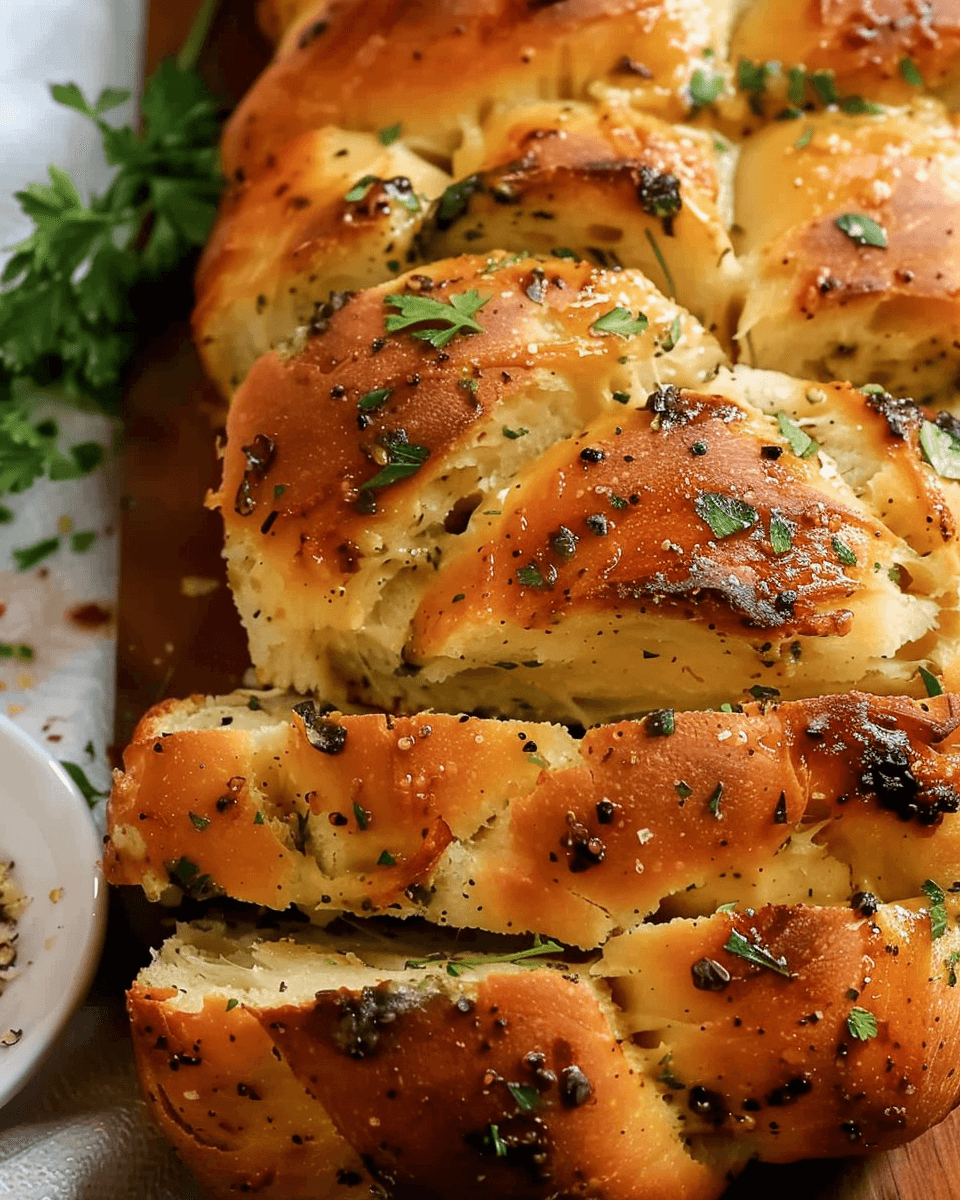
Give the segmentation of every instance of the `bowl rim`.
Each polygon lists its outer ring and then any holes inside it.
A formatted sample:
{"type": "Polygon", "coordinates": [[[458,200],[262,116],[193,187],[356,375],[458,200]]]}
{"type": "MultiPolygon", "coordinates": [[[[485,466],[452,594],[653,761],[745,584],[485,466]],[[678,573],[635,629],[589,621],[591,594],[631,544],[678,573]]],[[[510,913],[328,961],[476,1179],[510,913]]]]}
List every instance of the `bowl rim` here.
{"type": "MultiPolygon", "coordinates": [[[[107,890],[102,870],[100,841],[85,798],[60,763],[32,737],[0,713],[0,747],[7,751],[0,756],[0,761],[9,762],[8,754],[34,766],[47,780],[52,791],[59,794],[58,808],[62,808],[62,824],[58,823],[57,840],[62,843],[68,838],[70,859],[82,876],[84,863],[89,863],[89,886],[77,896],[72,891],[68,902],[80,928],[71,930],[71,937],[59,937],[56,944],[57,955],[64,963],[56,972],[59,985],[44,997],[44,1004],[16,1044],[0,1050],[0,1109],[27,1084],[53,1049],[65,1026],[86,995],[98,965],[105,936],[107,912],[107,890]]],[[[7,986],[12,987],[29,973],[29,967],[7,986]]],[[[39,897],[31,897],[32,903],[39,903],[39,897]]]]}

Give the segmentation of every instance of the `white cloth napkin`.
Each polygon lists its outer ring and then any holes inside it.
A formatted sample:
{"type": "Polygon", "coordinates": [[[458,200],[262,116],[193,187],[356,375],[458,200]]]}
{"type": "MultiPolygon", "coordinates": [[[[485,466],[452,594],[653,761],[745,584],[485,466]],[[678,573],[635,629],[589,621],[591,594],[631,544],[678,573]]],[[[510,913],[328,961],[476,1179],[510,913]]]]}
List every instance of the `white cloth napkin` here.
{"type": "MultiPolygon", "coordinates": [[[[12,524],[0,524],[0,642],[32,646],[32,661],[0,659],[0,708],[61,759],[78,763],[98,790],[109,786],[106,747],[112,736],[114,682],[119,480],[117,458],[110,452],[106,466],[82,481],[38,485],[22,496],[1,500],[17,514],[12,524]],[[62,548],[32,571],[16,572],[13,551],[59,534],[62,548]],[[97,536],[86,553],[72,551],[69,533],[91,531],[97,536]],[[85,607],[93,622],[70,616],[85,607]],[[111,616],[100,623],[95,607],[111,616]]],[[[133,1063],[121,1002],[116,996],[93,996],[74,1019],[39,1075],[0,1112],[0,1196],[23,1200],[196,1200],[201,1194],[149,1122],[134,1080],[133,1063]]],[[[31,231],[11,194],[31,181],[45,181],[48,163],[67,169],[83,194],[104,189],[111,175],[99,152],[99,139],[89,121],[51,101],[49,83],[74,81],[92,98],[106,85],[139,88],[145,15],[143,0],[3,0],[0,4],[0,247],[7,248],[31,231]]],[[[93,439],[109,446],[113,431],[104,419],[75,412],[58,418],[67,445],[93,439]]],[[[133,121],[136,106],[132,103],[112,116],[133,121]]],[[[102,830],[102,802],[93,815],[102,830]]]]}

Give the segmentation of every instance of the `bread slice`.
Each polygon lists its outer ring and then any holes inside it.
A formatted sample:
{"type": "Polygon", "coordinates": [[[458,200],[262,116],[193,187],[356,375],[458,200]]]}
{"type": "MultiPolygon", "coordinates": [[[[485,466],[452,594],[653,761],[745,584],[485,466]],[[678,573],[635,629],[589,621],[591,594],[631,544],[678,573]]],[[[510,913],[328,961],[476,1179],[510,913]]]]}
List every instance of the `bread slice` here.
{"type": "Polygon", "coordinates": [[[670,701],[676,708],[716,707],[747,687],[775,687],[787,698],[850,689],[898,693],[918,686],[918,665],[949,671],[960,647],[957,599],[959,484],[920,460],[923,439],[952,437],[910,404],[859,393],[849,385],[821,386],[739,368],[728,372],[718,343],[634,270],[608,271],[569,261],[496,255],[445,260],[353,297],[295,356],[261,358],[232,403],[218,504],[223,514],[229,575],[261,682],[394,711],[440,708],[594,723],[631,716],[670,701]],[[460,320],[451,304],[476,304],[474,325],[455,335],[436,320],[396,328],[397,308],[421,305],[447,323],[460,320]],[[803,431],[813,421],[824,438],[823,450],[803,431]]]}
{"type": "Polygon", "coordinates": [[[272,1200],[328,1200],[379,1183],[395,1196],[606,1196],[613,1200],[711,1200],[752,1156],[785,1162],[807,1154],[842,1155],[898,1145],[945,1116],[960,1095],[955,1069],[960,1013],[954,965],[960,955],[956,899],[879,908],[868,917],[839,908],[769,907],[647,926],[613,941],[603,957],[571,963],[550,943],[499,945],[424,942],[403,929],[352,933],[232,933],[212,925],[180,927],[127,994],[139,1073],[153,1116],[214,1198],[251,1190],[272,1200]]]}
{"type": "Polygon", "coordinates": [[[917,896],[927,877],[951,885],[960,862],[960,702],[953,696],[917,701],[856,695],[790,703],[749,703],[743,712],[656,712],[644,721],[592,729],[577,741],[563,727],[430,713],[408,718],[328,713],[290,696],[243,693],[162,704],[144,716],[128,748],[110,800],[104,865],[111,883],[140,885],[153,900],[179,889],[201,900],[217,894],[279,910],[294,904],[320,922],[341,911],[421,916],[437,924],[507,933],[540,932],[570,945],[591,948],[656,913],[704,914],[725,903],[845,903],[861,892],[891,903],[917,896]]]}

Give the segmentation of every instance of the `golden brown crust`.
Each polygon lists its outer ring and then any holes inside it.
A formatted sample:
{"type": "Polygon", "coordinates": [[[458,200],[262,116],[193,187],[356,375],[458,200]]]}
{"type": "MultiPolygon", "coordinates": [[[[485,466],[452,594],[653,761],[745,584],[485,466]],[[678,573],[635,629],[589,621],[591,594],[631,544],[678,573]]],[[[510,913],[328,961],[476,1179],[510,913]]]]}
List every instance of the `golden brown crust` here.
{"type": "Polygon", "coordinates": [[[506,932],[539,931],[585,948],[602,943],[615,928],[630,928],[679,893],[686,912],[711,911],[719,891],[749,901],[755,889],[739,892],[736,879],[766,875],[766,899],[789,899],[797,886],[790,839],[814,835],[822,857],[803,879],[805,897],[839,902],[866,890],[889,902],[914,897],[929,874],[951,882],[960,832],[956,739],[960,704],[954,696],[919,701],[852,695],[783,704],[749,704],[745,713],[680,713],[590,730],[578,744],[556,727],[429,714],[389,721],[374,715],[321,718],[312,731],[329,752],[311,746],[301,716],[279,714],[260,732],[231,728],[243,698],[211,709],[212,726],[191,728],[188,704],[148,714],[126,756],[110,802],[105,867],[110,882],[141,884],[154,896],[170,879],[191,890],[200,879],[234,898],[281,908],[293,902],[322,915],[332,911],[420,913],[436,923],[506,932]],[[241,786],[232,803],[230,774],[254,780],[255,798],[241,786]],[[246,867],[259,858],[255,877],[246,867]]]}
{"type": "Polygon", "coordinates": [[[268,1200],[331,1200],[356,1194],[354,1183],[370,1179],[357,1153],[337,1132],[326,1113],[308,1098],[254,1015],[239,1005],[226,1010],[226,1000],[209,998],[198,1013],[181,1012],[170,1004],[172,989],[153,989],[134,984],[127,997],[140,1086],[152,1117],[214,1200],[231,1200],[239,1193],[254,1193],[268,1200]]]}
{"type": "Polygon", "coordinates": [[[960,252],[956,238],[960,145],[953,126],[935,116],[854,117],[835,112],[771,126],[748,141],[740,160],[737,184],[738,220],[744,231],[745,270],[751,282],[739,332],[743,340],[749,332],[755,365],[824,378],[838,377],[883,384],[892,392],[922,400],[931,395],[952,396],[957,366],[955,343],[960,327],[960,252]],[[863,215],[880,226],[885,246],[863,244],[837,226],[863,215]]]}
{"type": "Polygon", "coordinates": [[[665,4],[665,0],[570,0],[531,4],[524,0],[490,0],[474,5],[451,0],[423,7],[396,0],[324,0],[290,26],[274,60],[241,103],[228,124],[221,151],[228,176],[240,166],[249,176],[263,168],[280,148],[301,132],[331,124],[372,131],[400,122],[411,143],[444,154],[455,148],[464,126],[471,125],[494,104],[517,104],[528,100],[584,98],[587,86],[603,79],[632,89],[646,106],[679,120],[690,109],[686,88],[702,54],[722,41],[729,18],[728,5],[719,0],[665,4]],[[642,75],[622,65],[634,49],[642,60],[642,75]]]}

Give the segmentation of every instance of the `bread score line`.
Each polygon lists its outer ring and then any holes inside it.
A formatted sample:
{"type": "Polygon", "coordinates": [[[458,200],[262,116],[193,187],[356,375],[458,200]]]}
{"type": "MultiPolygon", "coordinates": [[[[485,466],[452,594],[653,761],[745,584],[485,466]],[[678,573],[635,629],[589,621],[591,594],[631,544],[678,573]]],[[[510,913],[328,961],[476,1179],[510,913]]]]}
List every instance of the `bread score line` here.
{"type": "Polygon", "coordinates": [[[602,957],[574,963],[542,953],[545,946],[433,944],[405,931],[253,933],[206,925],[181,926],[127,993],[138,1071],[150,1109],[167,1137],[216,1200],[248,1190],[275,1200],[333,1200],[382,1188],[397,1199],[450,1194],[483,1200],[492,1192],[524,1197],[607,1195],[622,1200],[714,1200],[750,1158],[786,1163],[810,1153],[841,1156],[897,1146],[949,1113],[960,1093],[955,1065],[960,1002],[955,965],[960,957],[957,900],[952,897],[876,907],[867,917],[838,907],[771,906],[641,927],[611,941],[602,957]]]}
{"type": "Polygon", "coordinates": [[[704,915],[731,901],[740,907],[796,903],[870,905],[911,900],[929,877],[944,888],[954,883],[960,861],[960,699],[948,695],[920,701],[853,694],[791,703],[752,702],[741,712],[657,712],[640,721],[590,729],[579,741],[560,726],[428,713],[408,718],[322,713],[313,702],[275,694],[237,693],[226,697],[164,702],[143,717],[117,774],[108,812],[104,868],[111,883],[140,885],[152,900],[184,892],[197,899],[226,897],[279,910],[295,905],[321,924],[336,914],[418,916],[436,924],[501,933],[536,932],[588,950],[656,915],[704,915]]]}
{"type": "Polygon", "coordinates": [[[212,500],[223,513],[228,574],[261,682],[394,711],[430,707],[596,723],[660,707],[667,696],[675,708],[716,706],[752,685],[776,687],[787,699],[830,690],[904,691],[917,686],[919,664],[950,676],[958,648],[956,528],[960,497],[954,466],[923,461],[931,437],[953,445],[952,421],[903,400],[726,366],[719,343],[635,270],[610,271],[567,260],[497,255],[446,260],[351,297],[291,354],[261,357],[235,397],[229,414],[222,487],[212,500]]]}

